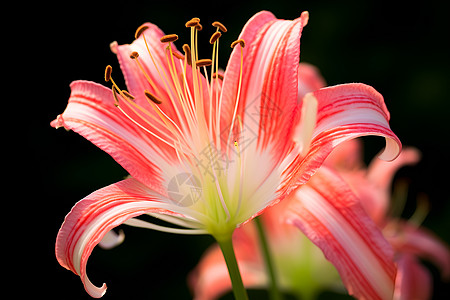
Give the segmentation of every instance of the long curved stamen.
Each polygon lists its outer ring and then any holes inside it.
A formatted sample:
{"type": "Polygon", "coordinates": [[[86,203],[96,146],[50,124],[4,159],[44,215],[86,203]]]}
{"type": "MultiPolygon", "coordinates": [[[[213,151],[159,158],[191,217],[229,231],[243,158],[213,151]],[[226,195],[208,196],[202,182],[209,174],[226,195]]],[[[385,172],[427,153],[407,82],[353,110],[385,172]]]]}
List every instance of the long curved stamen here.
{"type": "MultiPolygon", "coordinates": [[[[144,30],[140,26],[136,32],[136,35],[141,33],[147,50],[147,51],[151,59],[153,64],[156,69],[162,83],[171,101],[178,119],[180,120],[181,127],[187,132],[188,129],[183,118],[182,118],[175,100],[174,98],[176,94],[174,91],[174,87],[161,65],[155,59],[151,51],[146,39],[145,34],[142,34],[145,30],[149,27],[144,26],[144,30]],[[168,83],[171,85],[169,89],[168,83]]],[[[166,39],[163,39],[163,42],[167,40],[171,41],[179,38],[175,35],[165,35],[166,39]]]]}
{"type": "Polygon", "coordinates": [[[193,229],[198,229],[201,225],[200,223],[194,220],[188,219],[184,217],[168,215],[156,213],[148,213],[149,216],[159,219],[165,222],[166,222],[180,226],[193,229]]]}
{"type": "Polygon", "coordinates": [[[158,85],[155,84],[143,67],[139,60],[139,53],[137,52],[133,52],[130,54],[130,58],[134,60],[146,79],[153,89],[157,92],[159,92],[159,90],[158,85]]]}
{"type": "MultiPolygon", "coordinates": [[[[112,89],[113,97],[115,102],[115,106],[130,120],[140,128],[152,136],[163,142],[176,150],[176,151],[185,152],[182,148],[176,146],[176,139],[168,135],[164,132],[159,130],[160,132],[156,133],[147,128],[135,119],[128,114],[120,105],[120,103],[125,103],[125,104],[138,118],[154,128],[157,128],[148,121],[146,117],[142,116],[143,115],[136,110],[139,110],[146,115],[158,121],[155,117],[146,110],[137,104],[132,101],[133,96],[128,93],[121,90],[115,82],[112,77],[112,68],[109,64],[105,69],[105,81],[111,81],[113,85],[112,89]],[[119,99],[119,94],[124,101],[122,102],[119,99]],[[166,137],[162,137],[163,134],[166,137]]],[[[178,143],[180,144],[179,139],[177,134],[174,135],[178,139],[178,143]]],[[[175,132],[171,131],[173,134],[175,132]]]]}
{"type": "MultiPolygon", "coordinates": [[[[227,28],[221,23],[216,21],[211,24],[218,29],[217,30],[210,39],[210,44],[212,41],[214,42],[213,47],[213,65],[211,71],[211,86],[210,99],[212,100],[214,82],[212,79],[214,78],[214,74],[218,74],[218,70],[219,70],[218,66],[219,44],[219,39],[221,36],[220,30],[223,32],[227,32],[227,28]]],[[[216,143],[219,150],[221,149],[220,136],[220,115],[219,96],[218,85],[217,83],[215,102],[215,109],[216,113],[215,118],[215,131],[216,143]]],[[[212,102],[210,106],[212,108],[212,102]]],[[[212,117],[210,114],[210,118],[212,117]]]]}
{"type": "Polygon", "coordinates": [[[204,229],[191,229],[179,228],[175,228],[164,226],[159,225],[147,222],[139,219],[132,218],[122,223],[124,224],[135,227],[155,230],[163,232],[178,234],[196,235],[201,234],[208,234],[208,232],[204,229]]]}
{"type": "Polygon", "coordinates": [[[243,39],[240,39],[235,41],[231,44],[231,48],[234,48],[238,43],[240,46],[240,71],[239,76],[238,89],[232,119],[230,126],[230,129],[227,141],[227,151],[229,150],[229,146],[235,121],[238,106],[239,106],[240,95],[241,89],[242,80],[243,64],[243,48],[245,47],[245,43],[243,39]]]}

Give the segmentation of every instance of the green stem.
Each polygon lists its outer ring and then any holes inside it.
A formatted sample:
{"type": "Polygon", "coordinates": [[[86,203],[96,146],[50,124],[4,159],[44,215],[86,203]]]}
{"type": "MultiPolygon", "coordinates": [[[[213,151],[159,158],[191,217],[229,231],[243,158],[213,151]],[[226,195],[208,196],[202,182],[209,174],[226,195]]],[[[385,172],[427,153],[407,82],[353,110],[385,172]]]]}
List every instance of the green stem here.
{"type": "Polygon", "coordinates": [[[232,284],[233,292],[236,300],[248,300],[248,296],[243,284],[236,258],[233,247],[232,239],[230,235],[230,239],[218,240],[217,241],[221,249],[226,262],[232,284]]]}
{"type": "Polygon", "coordinates": [[[269,288],[270,295],[270,299],[275,300],[279,300],[284,299],[278,287],[277,277],[275,271],[269,247],[265,234],[262,222],[258,216],[255,220],[256,225],[259,237],[260,245],[268,274],[269,278],[270,290],[269,288]]]}

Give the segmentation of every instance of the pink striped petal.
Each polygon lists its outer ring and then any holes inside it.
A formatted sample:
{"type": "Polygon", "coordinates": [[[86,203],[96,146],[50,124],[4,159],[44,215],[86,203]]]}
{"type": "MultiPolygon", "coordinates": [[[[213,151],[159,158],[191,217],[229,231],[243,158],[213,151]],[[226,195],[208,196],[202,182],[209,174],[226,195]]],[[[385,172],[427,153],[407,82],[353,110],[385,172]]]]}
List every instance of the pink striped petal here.
{"type": "MultiPolygon", "coordinates": [[[[71,93],[68,105],[64,113],[51,123],[52,126],[57,128],[63,126],[78,133],[109,154],[131,174],[135,178],[143,183],[156,189],[160,185],[158,181],[160,171],[155,164],[160,159],[162,159],[160,155],[161,151],[155,151],[155,148],[151,146],[152,142],[147,134],[132,122],[114,106],[114,101],[111,90],[101,85],[92,82],[84,81],[76,81],[71,84],[71,93]]],[[[164,147],[163,143],[159,143],[159,147],[164,147]]]]}
{"type": "Polygon", "coordinates": [[[389,127],[389,114],[384,103],[383,96],[370,86],[358,83],[333,86],[317,90],[313,94],[318,100],[317,122],[314,131],[309,151],[305,156],[299,155],[285,171],[286,179],[286,192],[288,193],[307,181],[323,163],[329,154],[341,143],[357,137],[371,135],[385,137],[387,146],[379,157],[384,160],[393,160],[398,156],[401,150],[401,144],[399,140],[389,127]]]}
{"type": "Polygon", "coordinates": [[[164,207],[170,207],[166,204],[155,201],[155,193],[145,186],[134,179],[127,179],[98,190],[77,203],[66,217],[64,222],[58,233],[55,250],[58,262],[64,267],[79,275],[84,285],[86,290],[92,297],[99,298],[106,292],[106,285],[104,284],[99,288],[92,284],[86,273],[86,267],[87,261],[93,249],[111,229],[121,224],[131,218],[143,214],[153,212],[171,214],[175,214],[164,207]]]}
{"type": "Polygon", "coordinates": [[[301,187],[290,196],[294,198],[289,205],[288,221],[302,230],[312,242],[316,244],[323,251],[326,258],[331,261],[338,271],[349,293],[357,298],[366,299],[392,299],[396,269],[393,260],[393,250],[380,231],[360,205],[358,200],[343,180],[329,169],[323,167],[316,175],[312,177],[308,184],[301,187]]]}
{"type": "Polygon", "coordinates": [[[237,114],[243,120],[244,128],[258,136],[259,146],[266,147],[270,144],[277,155],[282,155],[287,147],[291,146],[289,137],[292,133],[292,123],[297,109],[298,75],[301,31],[308,21],[308,14],[304,13],[298,18],[292,21],[276,19],[270,12],[264,11],[252,17],[245,26],[239,38],[244,40],[247,45],[243,49],[242,82],[240,92],[238,92],[241,66],[241,47],[237,46],[233,51],[226,69],[222,92],[224,107],[228,107],[223,114],[225,119],[231,122],[235,106],[238,100],[237,114]]]}
{"type": "Polygon", "coordinates": [[[398,270],[395,285],[394,300],[408,300],[415,299],[426,300],[431,298],[432,286],[432,280],[431,275],[427,269],[421,265],[421,264],[413,255],[403,254],[397,259],[398,270]]]}

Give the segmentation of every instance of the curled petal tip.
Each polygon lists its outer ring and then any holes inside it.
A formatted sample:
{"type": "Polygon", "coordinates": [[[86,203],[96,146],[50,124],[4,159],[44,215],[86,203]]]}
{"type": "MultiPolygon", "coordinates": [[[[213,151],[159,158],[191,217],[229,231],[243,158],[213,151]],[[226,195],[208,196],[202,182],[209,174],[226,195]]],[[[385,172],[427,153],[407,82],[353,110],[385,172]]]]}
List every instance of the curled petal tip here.
{"type": "Polygon", "coordinates": [[[110,49],[112,53],[117,54],[118,50],[117,51],[118,46],[118,42],[116,41],[112,41],[114,42],[110,43],[110,49]]]}
{"type": "Polygon", "coordinates": [[[378,157],[380,159],[386,161],[392,161],[397,158],[400,154],[402,149],[400,141],[390,138],[386,138],[386,147],[378,157]]]}
{"type": "Polygon", "coordinates": [[[58,115],[56,119],[51,122],[50,125],[56,129],[63,127],[64,127],[64,121],[62,115],[60,115],[62,114],[58,115]]]}
{"type": "Polygon", "coordinates": [[[85,283],[84,281],[86,291],[87,291],[90,296],[94,298],[101,298],[106,293],[107,287],[105,283],[99,288],[92,284],[88,278],[87,277],[85,283]]]}
{"type": "Polygon", "coordinates": [[[123,230],[120,230],[119,233],[115,233],[112,229],[111,231],[107,232],[101,241],[100,240],[99,246],[104,249],[111,249],[119,245],[124,241],[125,237],[123,230]]]}
{"type": "Polygon", "coordinates": [[[306,26],[308,24],[309,16],[309,12],[307,11],[305,11],[301,13],[301,17],[303,20],[303,26],[306,26]]]}

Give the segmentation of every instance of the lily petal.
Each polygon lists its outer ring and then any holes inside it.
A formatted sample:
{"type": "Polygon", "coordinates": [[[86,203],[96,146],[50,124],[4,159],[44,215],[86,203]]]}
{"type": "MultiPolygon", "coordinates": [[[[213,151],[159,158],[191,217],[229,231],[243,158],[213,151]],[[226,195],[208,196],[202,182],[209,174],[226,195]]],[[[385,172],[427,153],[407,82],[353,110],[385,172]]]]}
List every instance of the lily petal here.
{"type": "MultiPolygon", "coordinates": [[[[266,147],[270,144],[274,153],[281,156],[290,144],[290,138],[293,129],[292,125],[293,119],[297,112],[298,75],[301,31],[308,21],[308,13],[304,13],[298,18],[292,21],[276,19],[274,15],[264,10],[252,17],[245,26],[239,38],[244,40],[246,44],[245,48],[235,47],[230,58],[226,69],[222,95],[224,106],[233,108],[237,105],[237,114],[242,121],[244,128],[258,135],[258,142],[261,147],[266,147]],[[240,74],[241,70],[243,75],[240,85],[240,74]],[[243,62],[241,67],[241,50],[243,57],[243,62]]],[[[228,122],[232,122],[234,110],[224,111],[224,117],[228,122]]]]}
{"type": "Polygon", "coordinates": [[[360,299],[392,299],[396,269],[393,260],[393,250],[380,231],[360,205],[358,200],[344,181],[329,169],[323,167],[311,179],[308,184],[301,187],[291,195],[293,201],[289,202],[289,212],[287,221],[301,229],[309,239],[321,249],[327,259],[331,261],[338,271],[349,293],[360,299]]]}
{"type": "Polygon", "coordinates": [[[354,83],[334,86],[321,89],[313,92],[314,97],[318,100],[317,121],[308,153],[304,156],[298,155],[288,167],[285,172],[286,193],[288,193],[300,185],[305,183],[314,174],[334,148],[343,142],[361,136],[371,135],[385,137],[387,146],[379,157],[384,160],[393,160],[398,156],[401,150],[401,144],[399,140],[389,127],[389,114],[384,103],[383,97],[373,88],[364,84],[354,83]]]}
{"type": "Polygon", "coordinates": [[[86,81],[76,81],[71,84],[71,93],[68,105],[64,113],[51,123],[52,126],[57,128],[63,126],[78,133],[109,154],[131,174],[135,178],[141,182],[155,189],[160,189],[158,181],[159,177],[159,170],[157,166],[161,151],[155,151],[148,136],[139,128],[134,124],[114,106],[114,100],[111,90],[99,84],[86,81]]]}
{"type": "Polygon", "coordinates": [[[426,300],[431,298],[432,280],[431,275],[427,269],[419,262],[415,259],[414,255],[402,254],[397,261],[398,267],[394,297],[395,300],[402,300],[417,299],[426,300]]]}
{"type": "Polygon", "coordinates": [[[389,241],[398,252],[412,254],[430,261],[440,268],[441,272],[443,278],[449,280],[450,278],[450,250],[447,245],[431,232],[423,228],[418,228],[410,224],[405,222],[396,224],[396,230],[397,234],[392,235],[388,232],[387,236],[389,241]]]}
{"type": "Polygon", "coordinates": [[[383,161],[378,159],[373,160],[370,164],[368,170],[368,180],[375,184],[377,187],[386,193],[390,193],[392,181],[396,172],[402,167],[409,165],[414,165],[420,160],[421,154],[419,150],[412,147],[408,147],[403,150],[400,154],[394,161],[390,162],[383,161]]]}
{"type": "Polygon", "coordinates": [[[93,249],[104,237],[110,230],[131,218],[140,215],[148,213],[157,213],[179,215],[170,210],[171,205],[156,201],[155,193],[145,186],[134,179],[130,178],[108,186],[94,192],[78,202],[67,216],[61,228],[58,233],[55,250],[58,262],[64,267],[79,275],[84,285],[86,290],[92,297],[97,298],[101,297],[106,291],[106,284],[99,288],[92,284],[86,273],[86,267],[87,261],[93,249]]]}
{"type": "Polygon", "coordinates": [[[298,75],[298,102],[301,102],[303,98],[307,93],[315,91],[326,86],[325,80],[320,73],[317,67],[307,63],[302,62],[299,64],[298,75]]]}
{"type": "Polygon", "coordinates": [[[417,163],[420,159],[420,152],[416,148],[409,147],[402,150],[400,154],[394,161],[388,162],[376,158],[370,163],[366,174],[362,174],[362,171],[353,173],[349,172],[345,177],[347,181],[353,188],[355,192],[361,200],[363,206],[375,222],[381,226],[384,226],[390,203],[391,195],[391,186],[394,176],[398,169],[407,165],[411,165],[417,163]]]}

